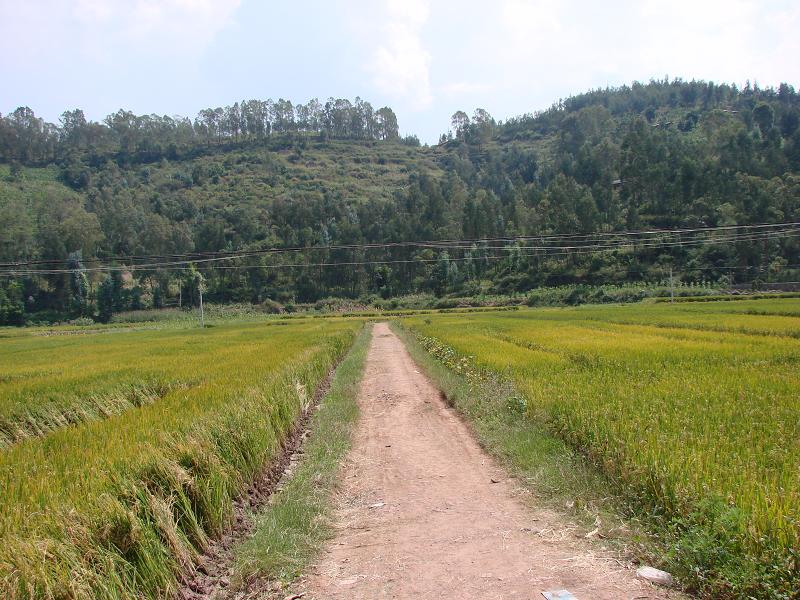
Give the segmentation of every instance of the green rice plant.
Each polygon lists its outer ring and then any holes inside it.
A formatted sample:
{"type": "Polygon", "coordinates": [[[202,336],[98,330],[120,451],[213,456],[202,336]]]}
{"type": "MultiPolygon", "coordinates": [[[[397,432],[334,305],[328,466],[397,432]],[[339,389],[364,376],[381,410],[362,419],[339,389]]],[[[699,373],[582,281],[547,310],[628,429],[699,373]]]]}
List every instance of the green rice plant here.
{"type": "Polygon", "coordinates": [[[20,414],[35,419],[39,404],[64,413],[92,404],[87,400],[142,386],[160,391],[158,397],[119,405],[119,410],[93,414],[60,426],[53,420],[35,436],[13,441],[0,451],[0,596],[6,598],[155,598],[173,595],[180,575],[191,569],[198,552],[229,523],[233,498],[263,469],[273,461],[310,395],[354,338],[360,322],[334,319],[323,321],[296,321],[277,327],[268,322],[222,325],[209,329],[142,331],[42,337],[23,335],[0,339],[0,413],[7,423],[19,422],[20,414]]]}
{"type": "Polygon", "coordinates": [[[749,598],[793,598],[799,589],[800,507],[800,351],[800,300],[748,300],[740,303],[670,304],[526,310],[510,313],[429,316],[404,321],[420,337],[427,349],[453,370],[460,369],[475,378],[485,368],[510,379],[524,395],[524,414],[580,451],[619,484],[636,513],[647,516],[668,549],[667,563],[690,588],[711,597],[749,598]]]}

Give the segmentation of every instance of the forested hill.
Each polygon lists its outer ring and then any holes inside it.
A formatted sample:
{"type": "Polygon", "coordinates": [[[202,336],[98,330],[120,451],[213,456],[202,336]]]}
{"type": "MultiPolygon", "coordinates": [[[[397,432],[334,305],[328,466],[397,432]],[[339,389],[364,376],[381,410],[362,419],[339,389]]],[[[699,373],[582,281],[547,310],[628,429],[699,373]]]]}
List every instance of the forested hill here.
{"type": "Polygon", "coordinates": [[[510,178],[487,182],[496,194],[508,195],[508,184],[521,181],[533,184],[530,190],[534,195],[568,186],[571,198],[582,199],[583,208],[565,212],[562,218],[539,211],[538,218],[548,221],[544,228],[555,231],[595,231],[609,226],[613,229],[651,227],[707,226],[789,220],[796,204],[785,205],[779,192],[787,185],[789,197],[798,195],[793,174],[800,172],[800,97],[791,86],[782,83],[778,90],[748,86],[743,89],[704,82],[674,80],[586,93],[561,101],[543,112],[515,118],[498,125],[480,109],[471,119],[463,112],[454,113],[451,132],[440,140],[451,145],[464,142],[473,147],[486,143],[488,163],[497,152],[503,165],[493,170],[510,178]],[[523,147],[535,157],[533,164],[519,155],[523,147]]]}
{"type": "Polygon", "coordinates": [[[116,113],[101,123],[87,122],[80,111],[65,112],[60,125],[45,124],[24,107],[0,119],[0,308],[0,319],[12,321],[44,309],[86,315],[192,299],[197,273],[183,262],[193,259],[206,280],[211,301],[312,302],[325,297],[393,296],[417,292],[450,295],[523,292],[539,285],[657,282],[671,269],[683,281],[743,282],[798,279],[800,258],[795,228],[687,232],[678,243],[673,235],[613,235],[655,228],[688,230],[800,221],[800,97],[790,85],[764,89],[672,80],[594,91],[563,100],[547,110],[498,123],[484,110],[454,113],[450,129],[435,147],[421,146],[414,136],[401,139],[395,113],[360,100],[294,105],[287,101],[248,101],[227,108],[202,111],[195,120],[116,113]],[[410,245],[398,242],[522,237],[540,240],[410,245]],[[236,256],[219,261],[221,251],[236,256]]]}

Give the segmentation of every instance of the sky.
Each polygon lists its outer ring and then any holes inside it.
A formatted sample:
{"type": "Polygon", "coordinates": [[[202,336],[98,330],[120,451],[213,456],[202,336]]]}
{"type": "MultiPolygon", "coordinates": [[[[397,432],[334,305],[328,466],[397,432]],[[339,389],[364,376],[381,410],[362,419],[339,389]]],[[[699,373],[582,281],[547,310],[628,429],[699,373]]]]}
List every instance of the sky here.
{"type": "Polygon", "coordinates": [[[744,84],[748,79],[764,87],[786,82],[800,88],[800,3],[796,0],[675,0],[602,1],[554,0],[298,0],[0,0],[0,113],[25,105],[55,124],[64,110],[82,107],[88,119],[99,120],[122,107],[135,112],[195,116],[200,109],[226,105],[245,99],[287,98],[295,102],[332,97],[363,98],[377,107],[389,105],[397,112],[402,134],[415,134],[430,144],[448,129],[452,113],[484,108],[499,120],[547,108],[559,99],[595,88],[668,77],[744,84]]]}

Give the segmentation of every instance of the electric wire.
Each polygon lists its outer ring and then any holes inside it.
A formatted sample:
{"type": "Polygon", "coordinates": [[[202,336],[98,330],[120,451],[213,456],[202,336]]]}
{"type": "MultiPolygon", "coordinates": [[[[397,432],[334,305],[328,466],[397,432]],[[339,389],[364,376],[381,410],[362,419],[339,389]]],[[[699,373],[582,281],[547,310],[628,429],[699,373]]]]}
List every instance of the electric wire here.
{"type": "MultiPolygon", "coordinates": [[[[592,241],[614,237],[626,238],[617,242],[621,243],[628,239],[658,236],[678,236],[690,234],[722,232],[736,230],[762,230],[791,231],[800,226],[800,222],[777,223],[693,228],[643,230],[639,231],[601,232],[586,234],[565,234],[464,239],[408,241],[377,243],[327,245],[288,247],[273,247],[262,249],[230,251],[96,257],[81,260],[83,264],[117,262],[129,262],[133,266],[133,261],[169,259],[161,262],[166,266],[191,262],[210,262],[256,255],[298,252],[403,248],[414,247],[438,249],[477,247],[491,249],[496,249],[523,242],[538,242],[540,246],[519,245],[520,247],[533,249],[556,248],[572,249],[600,243],[592,241]],[[582,240],[584,244],[564,245],[549,244],[560,240],[582,240]],[[503,243],[505,246],[486,246],[491,243],[503,243]]],[[[63,264],[65,260],[37,260],[0,263],[0,268],[8,268],[36,265],[63,264]]]]}
{"type": "MultiPolygon", "coordinates": [[[[502,247],[503,250],[517,250],[516,257],[545,259],[549,258],[604,253],[621,249],[660,248],[667,248],[736,242],[768,240],[775,232],[765,233],[696,240],[684,240],[665,244],[653,243],[643,244],[627,243],[619,246],[594,248],[586,247],[578,247],[558,252],[521,252],[530,248],[515,246],[502,247]]],[[[441,257],[417,257],[409,259],[361,260],[236,265],[221,265],[215,264],[213,268],[219,270],[305,268],[343,267],[380,265],[417,264],[434,263],[440,261],[441,257]]],[[[171,271],[182,271],[190,269],[194,265],[253,257],[253,254],[241,254],[236,256],[209,258],[196,261],[173,261],[166,263],[154,263],[125,266],[107,266],[80,269],[84,272],[137,271],[160,269],[171,271]]],[[[69,274],[74,272],[78,269],[15,269],[0,272],[0,276],[23,276],[69,274]]],[[[511,254],[477,256],[447,257],[450,262],[481,261],[494,261],[512,258],[511,254]]],[[[784,236],[789,237],[800,236],[800,229],[784,236]]],[[[553,248],[542,247],[537,250],[549,250],[553,248]]],[[[720,271],[735,267],[720,267],[720,271]]],[[[716,270],[713,266],[705,270],[716,270]]],[[[687,270],[699,270],[688,267],[687,270]]],[[[744,270],[752,267],[740,267],[744,270]]]]}

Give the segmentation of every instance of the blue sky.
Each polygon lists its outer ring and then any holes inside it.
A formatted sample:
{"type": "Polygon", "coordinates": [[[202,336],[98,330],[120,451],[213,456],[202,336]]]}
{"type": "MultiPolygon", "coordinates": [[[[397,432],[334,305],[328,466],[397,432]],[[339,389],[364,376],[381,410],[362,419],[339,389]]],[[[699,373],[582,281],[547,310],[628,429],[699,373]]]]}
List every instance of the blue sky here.
{"type": "Polygon", "coordinates": [[[397,112],[402,132],[418,134],[423,141],[432,142],[447,129],[452,112],[483,107],[499,120],[547,107],[559,98],[588,89],[670,76],[742,83],[749,79],[765,86],[786,81],[800,88],[800,3],[795,1],[717,0],[656,0],[588,2],[573,0],[496,0],[489,2],[446,0],[302,1],[235,0],[0,0],[0,113],[25,105],[53,123],[63,110],[80,107],[95,121],[122,107],[140,113],[195,115],[201,109],[251,98],[281,97],[304,102],[311,98],[362,96],[376,106],[390,105],[397,112]]]}

